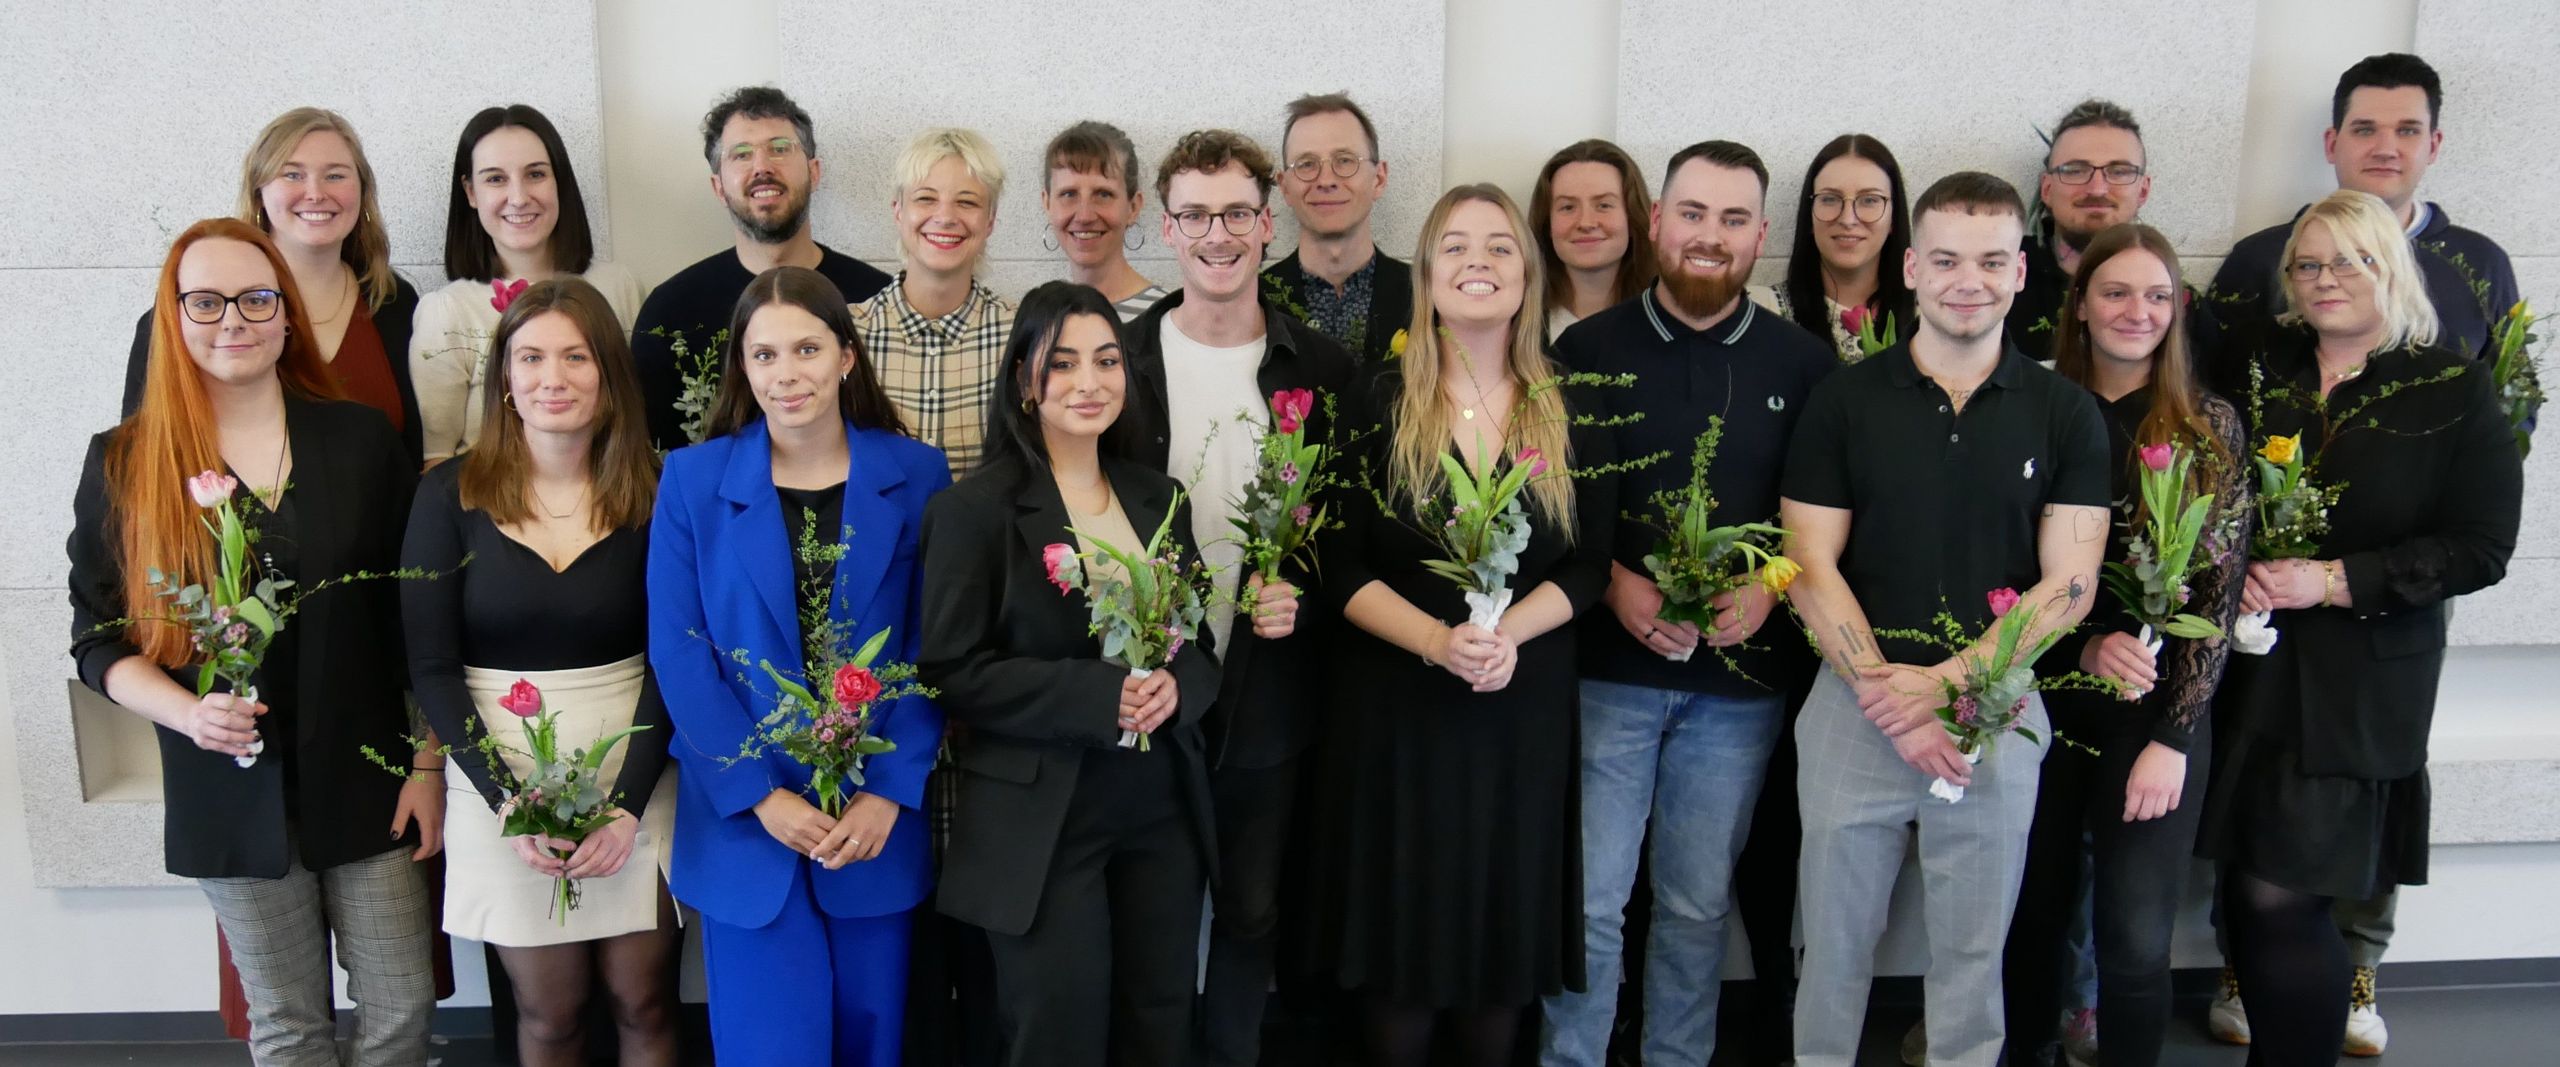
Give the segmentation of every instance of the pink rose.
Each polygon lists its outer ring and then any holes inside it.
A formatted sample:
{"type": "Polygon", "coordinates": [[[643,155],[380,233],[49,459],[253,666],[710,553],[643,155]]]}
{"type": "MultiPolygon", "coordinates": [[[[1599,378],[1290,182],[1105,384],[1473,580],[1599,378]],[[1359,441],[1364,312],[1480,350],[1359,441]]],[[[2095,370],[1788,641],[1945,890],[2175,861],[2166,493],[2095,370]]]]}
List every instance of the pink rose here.
{"type": "Polygon", "coordinates": [[[1529,476],[1533,478],[1543,475],[1548,469],[1548,464],[1536,448],[1525,448],[1514,459],[1515,465],[1524,465],[1529,467],[1529,476]]]}
{"type": "Polygon", "coordinates": [[[229,500],[238,486],[236,478],[207,469],[187,481],[187,488],[193,501],[198,507],[210,509],[217,507],[229,500]]]}
{"type": "Polygon", "coordinates": [[[833,680],[834,695],[839,708],[850,709],[862,707],[880,695],[883,686],[868,669],[850,664],[838,668],[833,680]]]}
{"type": "Polygon", "coordinates": [[[502,313],[527,289],[529,282],[525,279],[517,279],[511,282],[492,280],[491,285],[493,292],[490,302],[494,309],[502,313]]]}
{"type": "Polygon", "coordinates": [[[530,682],[520,678],[511,687],[506,696],[500,699],[499,704],[505,710],[519,717],[530,718],[538,715],[542,712],[543,698],[540,690],[530,682]]]}
{"type": "Polygon", "coordinates": [[[1862,304],[1845,308],[1841,315],[1841,321],[1844,331],[1853,335],[1861,333],[1873,315],[1870,309],[1862,304]]]}
{"type": "Polygon", "coordinates": [[[2140,459],[2144,466],[2153,472],[2165,472],[2170,469],[2175,453],[2175,446],[2163,443],[2140,448],[2140,459]]]}
{"type": "Polygon", "coordinates": [[[1270,402],[1280,433],[1296,433],[1312,413],[1314,402],[1313,391],[1305,389],[1280,390],[1272,394],[1270,402]]]}
{"type": "Polygon", "coordinates": [[[2012,588],[2003,587],[1990,591],[1987,595],[1988,604],[1995,618],[2003,617],[2020,602],[2020,594],[2012,588]]]}
{"type": "Polygon", "coordinates": [[[1053,543],[1043,548],[1043,562],[1047,579],[1059,588],[1063,596],[1074,591],[1074,580],[1079,570],[1072,547],[1064,543],[1053,543]]]}

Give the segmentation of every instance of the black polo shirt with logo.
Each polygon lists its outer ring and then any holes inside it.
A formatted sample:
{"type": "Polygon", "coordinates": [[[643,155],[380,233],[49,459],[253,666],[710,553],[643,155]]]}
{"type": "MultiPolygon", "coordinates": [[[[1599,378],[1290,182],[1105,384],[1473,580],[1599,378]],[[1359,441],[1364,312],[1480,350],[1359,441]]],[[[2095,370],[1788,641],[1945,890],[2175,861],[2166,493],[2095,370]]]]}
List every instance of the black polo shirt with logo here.
{"type": "MultiPolygon", "coordinates": [[[[1658,305],[1652,288],[1636,297],[1575,323],[1556,341],[1557,359],[1573,370],[1636,377],[1634,386],[1593,389],[1608,417],[1638,416],[1611,429],[1621,460],[1661,453],[1662,459],[1619,475],[1620,518],[1609,535],[1614,560],[1637,575],[1650,576],[1642,561],[1660,539],[1653,493],[1678,491],[1688,483],[1696,444],[1713,416],[1723,417],[1723,435],[1708,479],[1717,499],[1715,523],[1774,522],[1788,439],[1816,384],[1840,365],[1832,345],[1744,298],[1734,313],[1704,330],[1695,330],[1658,305]]],[[[1728,696],[1762,696],[1785,691],[1816,663],[1781,609],[1753,640],[1727,651],[1733,666],[1702,645],[1685,664],[1666,660],[1629,635],[1612,611],[1585,612],[1578,646],[1583,677],[1625,684],[1728,696]]]]}
{"type": "MultiPolygon", "coordinates": [[[[2038,529],[2048,505],[2110,507],[2106,429],[2091,393],[2007,347],[1994,371],[1959,412],[1939,385],[1918,371],[1906,342],[1831,376],[1815,390],[1795,431],[1782,487],[1788,499],[1852,512],[1841,570],[1873,629],[1936,630],[1932,619],[1943,608],[1972,635],[1990,622],[1987,592],[2004,586],[2023,593],[2039,580],[2038,529]]],[[[1918,641],[1878,637],[1888,661],[1924,665],[1945,660],[1947,653],[1918,641]]]]}

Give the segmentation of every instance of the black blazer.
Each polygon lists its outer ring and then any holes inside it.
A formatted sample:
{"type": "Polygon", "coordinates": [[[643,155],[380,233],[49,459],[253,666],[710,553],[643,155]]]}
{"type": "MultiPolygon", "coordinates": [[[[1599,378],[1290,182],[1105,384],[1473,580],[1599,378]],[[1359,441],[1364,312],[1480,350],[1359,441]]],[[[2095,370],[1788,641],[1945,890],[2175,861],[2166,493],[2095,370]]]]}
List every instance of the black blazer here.
{"type": "MultiPolygon", "coordinates": [[[[1007,451],[930,501],[923,520],[924,630],[919,672],[954,725],[953,758],[960,775],[937,902],[940,912],[998,933],[1020,935],[1032,923],[1087,749],[1116,746],[1118,698],[1127,670],[1102,660],[1083,596],[1063,594],[1047,580],[1041,550],[1052,543],[1074,544],[1065,507],[1048,472],[1007,451]]],[[[1157,754],[1174,761],[1189,821],[1204,856],[1215,856],[1200,718],[1217,692],[1218,672],[1206,651],[1193,642],[1173,662],[1180,702],[1176,719],[1152,737],[1157,754]]],[[[1179,486],[1172,479],[1124,460],[1105,459],[1105,471],[1134,528],[1144,537],[1162,520],[1179,486]]],[[[1186,508],[1176,511],[1172,529],[1188,558],[1197,559],[1186,508]]]]}
{"type": "MultiPolygon", "coordinates": [[[[391,579],[352,583],[315,593],[293,617],[280,641],[293,641],[293,676],[259,679],[262,701],[292,714],[292,737],[268,736],[266,754],[247,770],[166,727],[157,727],[166,802],[164,846],[168,873],[184,877],[281,877],[287,872],[287,821],[295,824],[297,856],[306,869],[319,870],[418,842],[414,826],[396,841],[388,835],[402,782],[360,755],[367,744],[391,759],[407,759],[406,671],[398,590],[391,579]],[[283,768],[288,752],[296,765],[297,790],[287,795],[283,768]]],[[[314,401],[287,396],[299,585],[355,571],[395,569],[417,474],[385,418],[374,409],[349,401],[314,401]]],[[[103,695],[108,667],[138,651],[120,631],[99,631],[98,623],[157,607],[125,604],[116,522],[102,465],[114,429],[92,437],[74,503],[76,525],[68,540],[73,655],[82,681],[103,695]]],[[[192,692],[195,671],[185,668],[171,676],[192,692]]]]}
{"type": "MultiPolygon", "coordinates": [[[[1380,248],[1375,252],[1371,312],[1364,321],[1360,348],[1351,354],[1356,361],[1364,363],[1383,360],[1389,357],[1394,334],[1409,327],[1415,310],[1410,263],[1391,257],[1380,248]]],[[[1263,291],[1268,304],[1275,293],[1287,297],[1283,302],[1305,307],[1305,297],[1301,290],[1305,277],[1297,251],[1262,272],[1263,291]]]]}
{"type": "MultiPolygon", "coordinates": [[[[2317,450],[2316,478],[2345,487],[2316,556],[2341,560],[2353,608],[2308,608],[2275,613],[2280,640],[2268,656],[2230,656],[2220,712],[2234,713],[2248,731],[2297,742],[2303,774],[2393,781],[2423,770],[2446,643],[2446,600],[2501,581],[2520,527],[2522,464],[2486,367],[2447,349],[2429,348],[2376,354],[2363,374],[2334,390],[2328,406],[2339,413],[2393,385],[2459,369],[2453,380],[2406,387],[2368,406],[2324,449],[2318,418],[2276,397],[2263,401],[2264,424],[2252,430],[2253,450],[2270,434],[2304,433],[2303,445],[2317,450]]],[[[2291,328],[2268,333],[2253,351],[2270,388],[2285,384],[2316,397],[2319,372],[2309,330],[2291,328]]]]}
{"type": "MultiPolygon", "coordinates": [[[[1220,695],[1204,724],[1213,765],[1257,769],[1273,767],[1306,749],[1317,733],[1312,681],[1321,676],[1322,629],[1328,624],[1311,593],[1319,577],[1293,568],[1283,576],[1309,595],[1302,596],[1298,624],[1290,636],[1273,642],[1255,636],[1249,623],[1231,627],[1222,654],[1220,695]]],[[[1345,403],[1354,368],[1352,357],[1327,336],[1265,302],[1263,306],[1267,347],[1255,377],[1263,398],[1282,390],[1304,388],[1319,392],[1318,409],[1308,423],[1310,441],[1322,440],[1328,429],[1321,403],[1324,395],[1345,403]]],[[[1186,295],[1176,290],[1122,330],[1124,351],[1139,374],[1138,404],[1148,431],[1141,443],[1141,457],[1158,472],[1170,474],[1169,412],[1160,328],[1165,317],[1186,295]]],[[[1248,576],[1238,571],[1228,592],[1240,595],[1248,576]]]]}
{"type": "MultiPolygon", "coordinates": [[[[407,280],[395,274],[395,292],[389,303],[370,313],[381,339],[402,403],[403,423],[399,435],[413,471],[424,466],[422,427],[408,358],[414,312],[420,297],[407,280]]],[[[146,309],[139,317],[129,354],[120,412],[123,417],[131,416],[140,402],[147,374],[148,356],[155,317],[154,310],[146,309]]]]}

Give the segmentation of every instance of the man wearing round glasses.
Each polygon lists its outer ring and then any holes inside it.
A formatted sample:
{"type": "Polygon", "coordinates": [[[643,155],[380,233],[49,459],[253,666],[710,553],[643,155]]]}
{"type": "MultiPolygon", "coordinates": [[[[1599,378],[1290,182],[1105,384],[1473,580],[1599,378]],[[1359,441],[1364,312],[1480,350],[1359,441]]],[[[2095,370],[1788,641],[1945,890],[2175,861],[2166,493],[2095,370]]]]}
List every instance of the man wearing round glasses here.
{"type": "Polygon", "coordinates": [[[2152,188],[2139,126],[2128,110],[2107,100],[2088,98],[2071,108],[2056,125],[2038,187],[2044,218],[2029,230],[2022,248],[2028,272],[2007,319],[2006,335],[2022,352],[2039,361],[2051,359],[2055,324],[2082,249],[2099,233],[2111,226],[2135,221],[2152,188]]]}
{"type": "Polygon", "coordinates": [[[1378,249],[1371,230],[1372,209],[1387,183],[1388,167],[1380,155],[1375,127],[1365,112],[1344,93],[1305,95],[1289,103],[1282,141],[1281,190],[1300,227],[1298,250],[1263,272],[1263,288],[1271,302],[1310,323],[1363,360],[1386,357],[1395,333],[1407,327],[1413,311],[1409,265],[1378,249]]]}

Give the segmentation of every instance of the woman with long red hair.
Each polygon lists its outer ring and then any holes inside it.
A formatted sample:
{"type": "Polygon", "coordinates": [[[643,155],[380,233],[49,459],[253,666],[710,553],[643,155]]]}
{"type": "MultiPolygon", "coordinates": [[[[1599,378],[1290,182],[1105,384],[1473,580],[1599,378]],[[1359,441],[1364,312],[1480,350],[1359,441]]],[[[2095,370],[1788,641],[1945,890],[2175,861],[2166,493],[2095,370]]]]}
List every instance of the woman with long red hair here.
{"type": "Polygon", "coordinates": [[[195,879],[213,906],[249,999],[250,1040],[257,1063],[336,1061],[326,921],[360,1007],[356,1063],[421,1063],[433,997],[428,889],[415,864],[440,848],[444,784],[432,739],[415,751],[406,783],[369,764],[363,752],[408,753],[398,592],[387,582],[357,582],[313,593],[276,638],[254,678],[257,700],[223,693],[194,696],[195,653],[187,628],[158,620],[170,609],[152,583],[155,570],[174,586],[208,583],[217,563],[186,481],[209,470],[238,480],[232,501],[251,530],[260,573],[312,588],[322,577],[395,568],[416,472],[399,437],[378,410],[343,399],[318,349],[293,273],[265,232],[233,218],[192,225],[175,243],[159,275],[145,381],[135,413],[90,442],[75,503],[75,527],[68,543],[74,655],[82,682],[156,724],[166,804],[165,856],[169,873],[195,879]]]}

